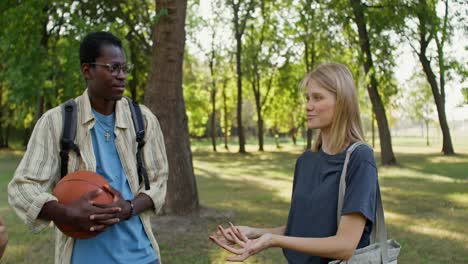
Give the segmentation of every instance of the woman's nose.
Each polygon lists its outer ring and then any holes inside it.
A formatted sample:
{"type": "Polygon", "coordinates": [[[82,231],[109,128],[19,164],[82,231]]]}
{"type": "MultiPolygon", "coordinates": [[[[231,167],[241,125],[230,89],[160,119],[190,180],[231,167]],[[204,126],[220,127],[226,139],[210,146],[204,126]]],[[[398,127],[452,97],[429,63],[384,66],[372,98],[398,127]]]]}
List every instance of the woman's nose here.
{"type": "Polygon", "coordinates": [[[313,110],[314,106],[313,102],[311,101],[313,100],[308,100],[306,103],[306,109],[309,110],[313,110]]]}

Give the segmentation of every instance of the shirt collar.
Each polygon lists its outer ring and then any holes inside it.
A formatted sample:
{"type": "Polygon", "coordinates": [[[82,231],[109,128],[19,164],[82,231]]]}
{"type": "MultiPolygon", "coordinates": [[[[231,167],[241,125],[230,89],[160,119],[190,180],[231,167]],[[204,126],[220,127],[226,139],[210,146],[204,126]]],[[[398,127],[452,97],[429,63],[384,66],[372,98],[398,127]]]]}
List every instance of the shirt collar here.
{"type": "MultiPolygon", "coordinates": [[[[117,128],[128,128],[128,122],[126,122],[128,113],[127,108],[128,110],[128,104],[127,100],[123,99],[116,101],[115,114],[115,123],[117,128]]],[[[92,112],[92,109],[88,93],[88,89],[86,89],[82,95],[82,99],[80,105],[80,109],[83,109],[82,113],[81,124],[84,125],[90,122],[94,123],[94,116],[92,112]]]]}

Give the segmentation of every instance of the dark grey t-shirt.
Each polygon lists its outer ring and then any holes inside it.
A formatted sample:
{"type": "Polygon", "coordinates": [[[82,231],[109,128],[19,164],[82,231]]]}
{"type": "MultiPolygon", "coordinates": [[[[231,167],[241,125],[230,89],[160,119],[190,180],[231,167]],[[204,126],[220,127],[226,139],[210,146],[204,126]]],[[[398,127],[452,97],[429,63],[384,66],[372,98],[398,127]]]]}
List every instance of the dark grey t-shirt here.
{"type": "MultiPolygon", "coordinates": [[[[343,167],[346,151],[335,155],[329,155],[321,150],[317,152],[306,151],[297,159],[295,170],[291,205],[285,235],[299,237],[317,237],[315,238],[334,236],[337,231],[337,203],[340,177],[343,167]]],[[[365,228],[358,246],[360,248],[369,245],[372,225],[375,219],[377,180],[377,171],[372,149],[365,145],[361,145],[354,150],[349,161],[346,179],[346,190],[343,208],[341,214],[360,213],[367,219],[365,228]]],[[[310,263],[329,263],[329,259],[309,255],[295,251],[284,249],[283,252],[289,263],[295,264],[310,263]]]]}

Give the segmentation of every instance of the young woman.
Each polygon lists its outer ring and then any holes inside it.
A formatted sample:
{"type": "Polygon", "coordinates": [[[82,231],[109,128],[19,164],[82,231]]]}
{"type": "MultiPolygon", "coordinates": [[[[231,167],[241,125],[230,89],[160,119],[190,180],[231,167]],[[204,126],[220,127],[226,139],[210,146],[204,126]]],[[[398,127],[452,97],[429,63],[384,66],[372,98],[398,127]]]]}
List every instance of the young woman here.
{"type": "Polygon", "coordinates": [[[307,103],[306,108],[308,127],[312,129],[318,129],[319,133],[313,151],[306,151],[298,158],[295,168],[292,199],[287,225],[274,228],[258,228],[231,225],[225,229],[219,225],[217,233],[209,237],[212,241],[235,255],[227,259],[231,261],[242,261],[255,254],[270,247],[281,247],[288,263],[327,263],[334,259],[346,260],[351,258],[355,249],[369,245],[372,225],[375,219],[377,180],[377,171],[372,149],[363,144],[355,149],[349,161],[346,179],[346,192],[339,227],[337,223],[337,207],[339,183],[347,148],[354,142],[364,141],[355,86],[352,75],[345,65],[333,63],[320,65],[305,77],[301,85],[306,93],[307,103]],[[233,243],[239,246],[234,248],[233,243]]]}

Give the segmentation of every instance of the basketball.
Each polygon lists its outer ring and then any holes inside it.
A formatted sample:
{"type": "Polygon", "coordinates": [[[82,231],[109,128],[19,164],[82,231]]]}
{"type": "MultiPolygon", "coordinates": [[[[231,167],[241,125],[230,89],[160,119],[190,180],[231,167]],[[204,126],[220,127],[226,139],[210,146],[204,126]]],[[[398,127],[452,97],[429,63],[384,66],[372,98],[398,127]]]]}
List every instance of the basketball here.
{"type": "MultiPolygon", "coordinates": [[[[58,200],[59,203],[66,205],[70,204],[79,199],[83,195],[89,192],[99,189],[104,190],[92,200],[97,203],[111,203],[113,200],[113,195],[104,188],[102,187],[109,184],[105,178],[94,172],[90,171],[77,171],[67,175],[60,180],[55,187],[52,193],[58,200]]],[[[97,235],[97,233],[89,231],[79,231],[71,226],[61,224],[57,224],[57,226],[65,235],[79,239],[84,239],[91,238],[97,235]]]]}

